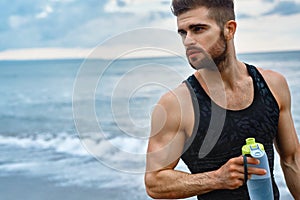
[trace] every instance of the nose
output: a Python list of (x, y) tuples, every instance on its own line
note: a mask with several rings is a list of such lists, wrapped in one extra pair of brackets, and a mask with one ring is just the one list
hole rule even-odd
[(187, 46), (195, 45), (196, 43), (193, 37), (190, 33), (187, 33), (186, 36), (183, 41), (184, 46), (188, 47)]

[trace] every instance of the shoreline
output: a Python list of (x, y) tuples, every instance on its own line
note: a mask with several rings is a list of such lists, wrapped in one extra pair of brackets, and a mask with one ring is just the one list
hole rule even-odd
[(117, 189), (111, 188), (103, 189), (105, 188), (100, 189), (87, 187), (73, 186), (60, 186), (54, 181), (49, 180), (45, 177), (30, 177), (22, 175), (8, 175), (2, 176), (1, 174), (0, 179), (0, 189), (1, 199), (10, 200), (18, 200), (22, 199), (27, 200), (61, 200), (59, 199), (68, 200), (88, 200), (111, 199), (109, 200), (118, 199), (124, 199), (124, 197), (129, 196), (128, 191), (124, 190)]

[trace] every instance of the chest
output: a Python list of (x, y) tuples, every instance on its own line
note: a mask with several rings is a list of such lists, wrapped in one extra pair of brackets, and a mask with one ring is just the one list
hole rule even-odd
[(250, 80), (237, 86), (232, 91), (231, 89), (225, 90), (226, 100), (226, 107), (224, 107), (228, 110), (242, 110), (250, 106), (252, 103), (254, 99), (255, 91), (254, 89), (252, 80)]
[(224, 86), (220, 87), (210, 88), (204, 83), (201, 84), (203, 89), (206, 94), (214, 103), (227, 110), (234, 110), (236, 111), (245, 109), (251, 105), (254, 99), (255, 93), (255, 91), (252, 78), (250, 77), (242, 81), (238, 82), (233, 86), (229, 87)]

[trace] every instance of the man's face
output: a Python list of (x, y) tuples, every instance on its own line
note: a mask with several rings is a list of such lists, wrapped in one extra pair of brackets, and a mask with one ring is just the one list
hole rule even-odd
[(188, 11), (182, 14), (177, 17), (178, 33), (182, 36), (183, 43), (186, 49), (186, 55), (189, 61), (193, 68), (197, 69), (204, 68), (214, 68), (218, 65), (224, 60), (226, 56), (227, 44), (223, 33), (220, 29), (216, 22), (208, 17), (208, 9), (204, 7), (201, 7)]

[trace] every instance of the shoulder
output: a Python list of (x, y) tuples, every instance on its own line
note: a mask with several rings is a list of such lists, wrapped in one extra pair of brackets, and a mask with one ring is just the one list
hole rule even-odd
[(268, 70), (260, 68), (257, 68), (262, 75), (266, 82), (269, 88), (273, 94), (277, 101), (280, 107), (282, 107), (290, 101), (290, 93), (288, 84), (286, 78), (280, 73), (272, 70)]
[(152, 121), (154, 124), (158, 124), (163, 123), (166, 127), (174, 129), (186, 129), (186, 125), (187, 125), (186, 121), (190, 119), (190, 115), (192, 107), (191, 106), (191, 100), (189, 90), (184, 82), (176, 88), (164, 94), (160, 99), (156, 105), (152, 113)]
[(174, 89), (169, 91), (162, 96), (159, 101), (158, 104), (161, 105), (166, 108), (173, 109), (174, 107), (177, 108), (184, 103), (185, 103), (187, 99), (190, 95), (189, 91), (185, 83), (183, 83), (178, 86), (178, 87)]
[(285, 77), (280, 73), (272, 70), (260, 68), (257, 68), (267, 82), (269, 84), (277, 86), (284, 84), (286, 87), (287, 85), (287, 83)]

